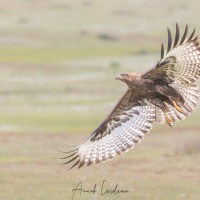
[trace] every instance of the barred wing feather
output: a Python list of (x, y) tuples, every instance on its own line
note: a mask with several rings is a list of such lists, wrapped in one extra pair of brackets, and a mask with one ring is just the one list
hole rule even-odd
[(155, 106), (151, 104), (145, 100), (138, 102), (133, 101), (131, 92), (127, 91), (123, 98), (119, 102), (112, 112), (106, 119), (90, 136), (84, 143), (78, 146), (73, 151), (69, 152), (69, 156), (65, 157), (67, 159), (71, 159), (62, 164), (67, 164), (73, 161), (75, 162), (70, 169), (76, 166), (79, 168), (83, 166), (88, 166), (93, 164), (97, 164), (103, 162), (113, 159), (116, 154), (121, 154), (133, 148), (136, 143), (140, 143), (142, 138), (144, 138), (145, 134), (149, 132), (152, 127), (151, 123), (155, 121)]
[[(161, 79), (167, 82), (179, 92), (182, 96), (185, 101), (181, 107), (183, 111), (179, 112), (171, 105), (167, 103), (168, 110), (167, 115), (175, 122), (182, 120), (192, 112), (195, 108), (197, 102), (199, 98), (198, 89), (196, 81), (200, 75), (200, 49), (198, 39), (195, 35), (195, 28), (189, 37), (187, 39), (188, 29), (187, 24), (184, 33), (181, 39), (180, 38), (179, 28), (176, 23), (176, 32), (174, 42), (172, 42), (172, 37), (171, 32), (168, 28), (168, 44), (166, 54), (162, 43), (161, 48), (161, 59), (156, 66), (151, 69), (143, 74), (143, 78), (149, 78), (147, 79), (157, 80)], [(163, 112), (156, 106), (156, 122), (163, 123), (165, 122), (165, 118)]]
[[(181, 120), (184, 120), (186, 116), (188, 116), (194, 111), (197, 106), (197, 101), (198, 103), (199, 97), (198, 86), (195, 84), (172, 84), (171, 86), (173, 87), (181, 94), (185, 101), (183, 105), (181, 105), (182, 109), (182, 112), (178, 112), (172, 105), (168, 104), (167, 103), (168, 109), (168, 116), (175, 122), (177, 122)], [(164, 123), (165, 122), (165, 118), (163, 112), (158, 108), (156, 108), (156, 121), (160, 123)]]
[(174, 44), (172, 44), (172, 38), (170, 30), (168, 28), (168, 44), (167, 51), (165, 54), (163, 45), (162, 43), (161, 50), (161, 59), (154, 68), (143, 74), (144, 79), (145, 78), (158, 79), (162, 79), (168, 82), (169, 83), (176, 83), (189, 84), (193, 83), (197, 80), (200, 75), (200, 49), (198, 39), (195, 35), (195, 30), (193, 31), (191, 35), (187, 38), (188, 28), (188, 26), (186, 26), (185, 31), (181, 40), (179, 40), (180, 35), (179, 32), (179, 28), (177, 24), (176, 25), (176, 32), (175, 37)]

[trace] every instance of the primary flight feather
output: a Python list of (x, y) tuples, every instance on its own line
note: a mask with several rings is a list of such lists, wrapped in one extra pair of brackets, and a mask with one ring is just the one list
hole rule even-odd
[(180, 38), (179, 27), (176, 23), (176, 30), (174, 42), (172, 40), (172, 36), (170, 31), (168, 28), (168, 42), (167, 51), (165, 52), (163, 44), (161, 46), (161, 60), (151, 69), (144, 73), (123, 73), (115, 78), (126, 83), (128, 87), (126, 92), (111, 112), (95, 131), (94, 130), (86, 141), (82, 144), (76, 147), (71, 152), (64, 152), (69, 155), (61, 159), (68, 159), (63, 164), (73, 163), (70, 169), (76, 166), (79, 168), (107, 161), (113, 159), (116, 154), (121, 154), (133, 148), (136, 143), (140, 143), (146, 133), (148, 133), (152, 127), (153, 122), (163, 123), (166, 122), (171, 128), (175, 122), (185, 119), (195, 108), (199, 98), (198, 87), (196, 82), (200, 75), (200, 49), (198, 39), (195, 35), (195, 29), (188, 37), (188, 27), (187, 25), (182, 37)]

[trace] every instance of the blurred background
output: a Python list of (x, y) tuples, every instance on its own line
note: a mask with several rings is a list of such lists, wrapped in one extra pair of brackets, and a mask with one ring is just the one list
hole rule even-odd
[(115, 105), (126, 89), (126, 85), (114, 79), (118, 73), (130, 71), (144, 71), (156, 64), (160, 57), (160, 46), (162, 42), (167, 43), (167, 26), (175, 33), (175, 23), (178, 22), (182, 34), (187, 23), (191, 32), (195, 27), (200, 36), (200, 22), (199, 1), (174, 1), (170, 0), (162, 2), (158, 0), (147, 1), (141, 0), (112, 0), (108, 1), (102, 0), (34, 0), (1, 0), (0, 9), (0, 167), (0, 200), (44, 199), (61, 200), (72, 198), (72, 190), (81, 180), (85, 189), (93, 188), (95, 183), (99, 192), (103, 180), (106, 179), (105, 188), (114, 188), (117, 183), (119, 188), (129, 190), (128, 194), (112, 195), (89, 194), (75, 195), (73, 199), (127, 199), (158, 200), (162, 199), (171, 200), (185, 199), (190, 200), (200, 199), (200, 134), (200, 107), (186, 120), (175, 125), (173, 130), (166, 125), (155, 125), (149, 136), (133, 150), (122, 156), (117, 156), (113, 161), (88, 168), (66, 172), (69, 166), (59, 166), (57, 161), (51, 158), (65, 156), (54, 149), (67, 150), (66, 144), (73, 145), (80, 144), (101, 122)]

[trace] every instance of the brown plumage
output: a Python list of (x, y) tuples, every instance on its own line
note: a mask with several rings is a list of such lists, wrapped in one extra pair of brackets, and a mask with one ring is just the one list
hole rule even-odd
[(187, 25), (181, 39), (180, 39), (179, 26), (176, 23), (176, 32), (174, 42), (172, 40), (172, 36), (170, 31), (168, 28), (168, 44), (166, 54), (162, 43), (161, 48), (161, 60), (151, 69), (144, 73), (123, 73), (115, 78), (126, 83), (129, 88), (111, 112), (95, 131), (93, 131), (87, 140), (82, 144), (78, 146), (73, 150), (65, 153), (70, 153), (67, 157), (61, 159), (70, 159), (62, 164), (67, 164), (74, 161), (70, 169), (76, 166), (80, 167), (107, 161), (113, 159), (116, 153), (121, 154), (132, 148), (144, 138), (145, 134), (149, 132), (152, 127), (153, 122), (163, 123), (165, 122), (172, 127), (175, 122), (182, 120), (194, 110), (199, 97), (198, 88), (196, 82), (200, 75), (200, 49), (198, 40), (195, 36), (195, 29), (189, 37), (187, 37), (188, 29)]

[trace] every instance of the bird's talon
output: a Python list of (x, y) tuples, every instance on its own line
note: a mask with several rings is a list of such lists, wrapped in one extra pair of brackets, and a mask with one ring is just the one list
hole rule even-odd
[(165, 120), (170, 127), (172, 128), (173, 127), (174, 123), (171, 118), (168, 117), (167, 113), (164, 112), (165, 118)]
[(169, 124), (171, 128), (173, 128), (174, 122), (173, 121)]
[(172, 101), (173, 104), (177, 111), (182, 112), (183, 111), (182, 108), (177, 105), (176, 101)]

